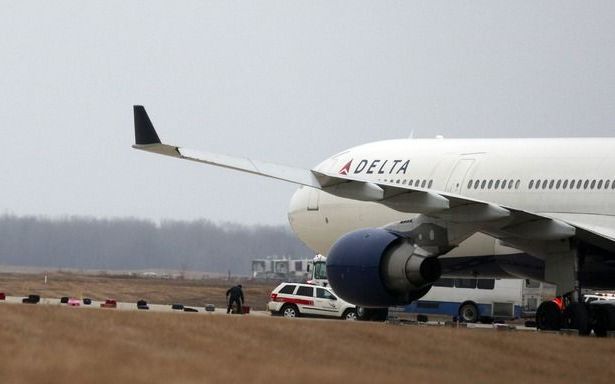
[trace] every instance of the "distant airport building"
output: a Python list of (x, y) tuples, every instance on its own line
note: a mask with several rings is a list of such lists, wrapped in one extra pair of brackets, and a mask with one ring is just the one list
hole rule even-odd
[(308, 265), (311, 264), (312, 260), (306, 259), (292, 260), (283, 258), (279, 259), (268, 258), (266, 259), (256, 259), (252, 261), (252, 277), (256, 279), (272, 279), (299, 282), (308, 280)]

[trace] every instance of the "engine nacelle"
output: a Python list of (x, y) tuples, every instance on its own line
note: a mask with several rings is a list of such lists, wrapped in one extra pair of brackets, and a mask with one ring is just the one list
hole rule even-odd
[(348, 233), (335, 242), (327, 257), (327, 272), (329, 283), (337, 294), (348, 302), (365, 307), (382, 307), (406, 305), (426, 294), (433, 282), (439, 279), (441, 271), (438, 259), (417, 245), (413, 241), (398, 234), (382, 228), (367, 228)]

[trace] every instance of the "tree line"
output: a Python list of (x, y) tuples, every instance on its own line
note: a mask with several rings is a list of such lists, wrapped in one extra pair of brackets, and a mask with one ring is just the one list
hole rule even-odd
[(71, 217), (55, 219), (40, 217), (21, 217), (5, 215), (0, 217), (0, 264), (8, 265), (62, 268), (121, 270), (130, 269), (167, 269), (204, 271), (214, 273), (225, 273), (229, 270), (234, 274), (248, 274), (251, 270), (251, 260), (269, 257), (305, 258), (314, 255), (286, 226), (249, 226), (231, 223), (217, 224), (208, 220), (186, 221), (165, 220), (159, 223), (133, 218), (105, 219), (82, 217)]

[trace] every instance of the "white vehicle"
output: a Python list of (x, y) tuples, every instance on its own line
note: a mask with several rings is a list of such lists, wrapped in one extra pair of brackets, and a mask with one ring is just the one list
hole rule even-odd
[(162, 143), (143, 107), (134, 106), (136, 149), (274, 178), (300, 185), (290, 202), (289, 221), (299, 238), (315, 251), (327, 256), (327, 277), (335, 292), (346, 300), (369, 309), (362, 312), (366, 319), (390, 306), (406, 305), (424, 296), (439, 277), (518, 278), (549, 282), (557, 286), (557, 296), (565, 296), (568, 305), (555, 308), (552, 302), (543, 302), (536, 312), (540, 329), (557, 329), (563, 324), (585, 334), (591, 325), (605, 320), (603, 316), (596, 317), (581, 300), (581, 288), (615, 290), (615, 138), (493, 139), (405, 139), (374, 142), (354, 147), (335, 154), (311, 169), (294, 168), (246, 158), (214, 154)]
[(326, 272), (326, 257), (320, 254), (314, 255), (311, 265), (311, 267), (309, 267), (308, 272), (310, 274), (310, 278), (306, 283), (316, 285), (325, 286), (325, 287), (329, 285)]
[(271, 300), (268, 304), (268, 310), (275, 314), (279, 314), (285, 317), (314, 316), (319, 317), (335, 317), (350, 320), (356, 319), (356, 309), (354, 305), (346, 302), (334, 294), (329, 288), (325, 287), (315, 286), (311, 284), (289, 283), (282, 283), (271, 292)]
[(614, 301), (615, 303), (615, 295), (611, 293), (595, 293), (591, 294), (584, 294), (583, 297), (584, 302), (589, 303), (597, 301)]
[(411, 313), (446, 315), (456, 317), (461, 321), (472, 323), (482, 320), (507, 320), (521, 318), (522, 296), (524, 280), (518, 279), (475, 279), (471, 278), (453, 279), (444, 278), (435, 282), (427, 294), (411, 304), (404, 307), (404, 311)]

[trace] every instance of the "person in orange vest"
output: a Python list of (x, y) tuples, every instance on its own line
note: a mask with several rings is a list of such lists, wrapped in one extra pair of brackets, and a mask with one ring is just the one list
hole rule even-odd
[(559, 310), (563, 312), (564, 308), (564, 301), (562, 297), (558, 296), (552, 300), (557, 306)]

